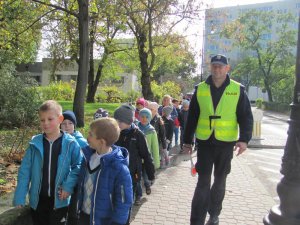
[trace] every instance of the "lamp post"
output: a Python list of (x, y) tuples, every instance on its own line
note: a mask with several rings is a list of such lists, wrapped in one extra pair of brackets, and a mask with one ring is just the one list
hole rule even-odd
[(268, 215), (266, 215), (263, 221), (265, 225), (300, 225), (300, 18), (299, 16), (298, 33), (297, 53), (296, 66), (296, 80), (294, 90), (294, 95), (293, 102), (291, 105), (291, 113), (289, 123), (288, 136), (282, 159), (281, 172), (283, 175), (283, 177), (277, 186), (277, 192), (280, 200), (280, 204), (272, 207)]

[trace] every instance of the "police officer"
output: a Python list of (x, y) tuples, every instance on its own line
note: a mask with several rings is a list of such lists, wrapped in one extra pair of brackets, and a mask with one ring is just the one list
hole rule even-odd
[[(222, 207), (222, 202), (225, 196), (226, 178), (231, 169), (231, 162), (233, 155), (233, 151), (236, 150), (238, 156), (245, 151), (252, 136), (253, 118), (250, 103), (244, 88), (241, 84), (230, 79), (228, 74), (230, 67), (226, 56), (218, 54), (211, 58), (211, 74), (206, 80), (195, 87), (195, 91), (191, 100), (186, 127), (184, 134), (184, 143), (183, 148), (184, 152), (191, 153), (191, 145), (194, 134), (196, 135), (197, 149), (197, 158), (196, 169), (198, 173), (198, 182), (193, 197), (190, 221), (192, 225), (204, 225), (207, 212), (209, 213), (210, 217), (206, 225), (219, 225), (219, 217)], [(211, 187), (211, 175), (214, 167), (214, 180)]]

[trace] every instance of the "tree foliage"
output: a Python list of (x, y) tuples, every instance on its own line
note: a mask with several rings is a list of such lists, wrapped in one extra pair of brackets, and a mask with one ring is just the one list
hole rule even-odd
[(45, 7), (38, 4), (33, 4), (32, 2), (21, 0), (8, 0), (4, 1), (0, 1), (0, 64), (6, 63), (10, 63), (33, 62), (35, 59), (40, 45), (41, 39), (41, 35), (42, 21), (38, 19), (50, 12)]
[[(195, 71), (196, 65), (194, 55), (191, 51), (189, 42), (183, 37), (179, 35), (170, 35), (167, 40), (164, 40), (164, 45), (155, 48), (156, 59), (153, 70), (153, 76), (156, 81), (160, 83), (160, 78), (167, 74), (173, 75), (173, 79), (182, 79), (191, 78), (191, 76)], [(154, 39), (159, 38), (158, 36)]]
[[(137, 48), (140, 62), (142, 91), (143, 95), (146, 99), (152, 100), (154, 96), (151, 87), (151, 73), (154, 67), (156, 58), (155, 49), (158, 46), (163, 46), (164, 43), (158, 41), (161, 40), (166, 40), (173, 30), (176, 25), (183, 20), (192, 17), (197, 11), (196, 1), (188, 0), (183, 3), (176, 0), (166, 0), (162, 1), (158, 0), (135, 0), (129, 1), (125, 0), (121, 0), (121, 6), (123, 7), (125, 15), (127, 15), (127, 24), (134, 35), (137, 43)], [(153, 37), (163, 37), (156, 39)]]
[(157, 82), (156, 81), (152, 81), (151, 84), (154, 94), (154, 100), (158, 102), (161, 102), (163, 96), (167, 94), (168, 94), (175, 98), (179, 98), (181, 92), (181, 88), (180, 87), (177, 83), (173, 81), (169, 81), (165, 82), (162, 84), (157, 84)]
[[(227, 24), (222, 33), (225, 37), (230, 38), (235, 40), (236, 45), (240, 47), (244, 52), (251, 56), (243, 60), (243, 65), (238, 66), (236, 70), (243, 71), (243, 76), (252, 76), (250, 80), (260, 83), (266, 90), (270, 101), (274, 101), (274, 85), (285, 80), (290, 75), (286, 72), (294, 64), (293, 55), (293, 50), (296, 44), (296, 31), (290, 27), (293, 22), (295, 22), (295, 17), (290, 14), (279, 14), (272, 11), (266, 12), (251, 10), (243, 14), (236, 20), (229, 24)], [(245, 66), (251, 71), (246, 71), (241, 67)], [(275, 35), (271, 36), (273, 31), (275, 31)]]

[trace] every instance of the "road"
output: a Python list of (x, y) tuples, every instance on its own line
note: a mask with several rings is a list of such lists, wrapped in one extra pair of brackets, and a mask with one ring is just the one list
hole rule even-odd
[[(284, 152), (283, 148), (275, 148), (270, 147), (266, 148), (251, 148), (246, 151), (243, 157), (245, 158), (250, 168), (263, 184), (267, 190), (271, 195), (276, 202), (279, 203), (279, 199), (277, 194), (276, 189), (278, 183), (282, 177), (280, 173), (281, 163), (281, 159)], [(278, 146), (284, 146), (286, 142), (287, 137), (288, 123), (278, 119), (272, 117), (268, 117), (264, 116), (262, 122), (262, 130), (261, 134), (262, 140), (261, 139), (262, 144)]]

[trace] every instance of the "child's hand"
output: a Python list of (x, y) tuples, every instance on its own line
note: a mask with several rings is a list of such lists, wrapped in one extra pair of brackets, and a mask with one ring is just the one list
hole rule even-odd
[(71, 194), (65, 191), (61, 188), (60, 187), (58, 192), (59, 198), (60, 200), (64, 200), (68, 198), (70, 195)]

